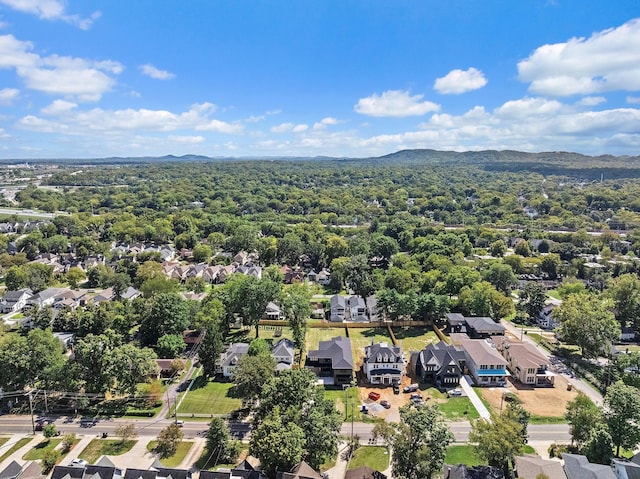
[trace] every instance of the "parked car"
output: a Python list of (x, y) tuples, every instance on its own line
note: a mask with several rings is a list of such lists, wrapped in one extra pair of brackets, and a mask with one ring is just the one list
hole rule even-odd
[(410, 397), (412, 399), (410, 400), (418, 399), (422, 400), (422, 396), (418, 393), (412, 393)]
[(370, 400), (377, 401), (379, 398), (380, 400), (380, 393), (373, 391), (371, 391), (368, 396)]
[(390, 402), (386, 400), (384, 400), (380, 401), (380, 403), (385, 409), (389, 409), (391, 406)]
[(73, 459), (69, 464), (69, 466), (76, 467), (84, 467), (89, 464), (88, 463), (86, 460), (77, 458), (78, 459)]
[(452, 389), (448, 391), (447, 392), (447, 396), (462, 396), (462, 390), (457, 388), (456, 389)]
[(392, 387), (393, 387), (393, 392), (394, 394), (398, 394), (400, 393), (400, 389), (399, 384), (395, 383), (394, 383)]
[(409, 393), (417, 391), (419, 388), (419, 384), (415, 383), (413, 383), (408, 386), (404, 387), (403, 390), (404, 393)]
[(178, 427), (183, 427), (184, 425), (184, 421), (182, 420), (176, 420), (175, 423)]

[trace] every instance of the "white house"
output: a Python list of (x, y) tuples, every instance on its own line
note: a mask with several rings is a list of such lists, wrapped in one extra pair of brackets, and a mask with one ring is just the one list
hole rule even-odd
[(6, 292), (1, 304), (3, 313), (8, 313), (21, 311), (26, 305), (28, 299), (34, 294), (29, 288), (24, 288), (19, 290)]
[(365, 346), (365, 356), (363, 365), (363, 369), (369, 383), (380, 385), (391, 385), (395, 383), (399, 383), (403, 375), (405, 363), (402, 351), (400, 347), (391, 345), (385, 342)]
[(346, 298), (337, 294), (332, 296), (330, 300), (331, 311), (330, 320), (332, 322), (343, 322), (346, 318)]
[(365, 322), (369, 320), (366, 314), (366, 305), (364, 299), (359, 296), (353, 295), (348, 298), (347, 302), (350, 314), (350, 321)]
[(233, 373), (241, 357), (247, 354), (248, 352), (249, 345), (245, 343), (233, 343), (228, 348), (221, 356), (218, 370), (223, 376), (228, 378), (233, 376)]

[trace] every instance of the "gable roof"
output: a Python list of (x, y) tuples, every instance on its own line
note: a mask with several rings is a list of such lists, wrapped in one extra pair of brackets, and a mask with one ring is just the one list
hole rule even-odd
[(504, 334), (506, 328), (502, 325), (496, 322), (492, 319), (488, 317), (465, 317), (465, 321), (468, 326), (472, 328), (476, 331), (482, 333), (497, 334)]
[(290, 474), (285, 472), (277, 474), (277, 477), (283, 479), (323, 479), (323, 476), (321, 475), (308, 465), (305, 461), (301, 461), (292, 471)]
[(367, 466), (363, 466), (358, 468), (347, 471), (345, 475), (344, 479), (387, 479), (387, 476), (379, 471), (375, 470)]
[(461, 346), (476, 365), (494, 365), (506, 367), (507, 366), (507, 362), (495, 349), (488, 345), (486, 341), (482, 339), (463, 339), (461, 342)]
[(416, 363), (419, 361), (422, 366), (431, 365), (436, 366), (436, 373), (452, 364), (461, 371), (461, 363), (465, 361), (465, 355), (463, 350), (459, 349), (455, 346), (441, 341), (435, 344), (430, 344), (423, 350), (417, 353), (412, 353), (411, 358), (411, 363), (415, 372)]
[(0, 471), (0, 479), (15, 479), (22, 471), (22, 466), (14, 460), (7, 466), (4, 470)]
[(229, 346), (221, 362), (221, 366), (226, 366), (235, 365), (239, 359), (243, 356), (248, 353), (249, 344), (243, 343), (234, 343)]
[(127, 468), (123, 479), (156, 479), (157, 472), (154, 470), (137, 469), (133, 468)]
[(519, 478), (526, 479), (535, 479), (538, 474), (546, 474), (549, 479), (566, 479), (565, 473), (560, 462), (542, 459), (540, 456), (533, 454), (527, 454), (515, 457), (516, 470)]
[(568, 479), (617, 479), (611, 467), (598, 464), (590, 463), (587, 458), (583, 455), (564, 453), (562, 457), (564, 461), (564, 470)]
[(385, 342), (380, 342), (382, 343), (373, 344), (369, 346), (365, 347), (365, 363), (397, 363), (403, 362), (403, 355), (400, 347), (391, 345)]
[(327, 341), (320, 341), (318, 350), (310, 351), (306, 357), (314, 357), (326, 359), (331, 359), (333, 369), (353, 369), (354, 365), (351, 349), (351, 342), (349, 338), (340, 336)]
[(84, 467), (60, 466), (55, 466), (51, 474), (51, 479), (61, 479), (67, 476), (74, 479), (81, 479), (84, 474)]

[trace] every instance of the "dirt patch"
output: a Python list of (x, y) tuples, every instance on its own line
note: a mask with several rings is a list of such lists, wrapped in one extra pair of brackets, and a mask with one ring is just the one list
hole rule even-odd
[[(575, 398), (578, 395), (574, 387), (571, 391), (567, 390), (568, 382), (566, 378), (562, 376), (556, 376), (555, 381), (555, 387), (551, 388), (535, 388), (515, 383), (508, 379), (507, 388), (480, 388), (476, 389), (490, 404), (494, 411), (500, 411), (503, 393), (508, 392), (515, 394), (520, 400), (524, 408), (533, 415), (551, 417), (559, 417), (564, 415), (567, 403)], [(505, 408), (507, 404), (502, 403), (502, 407)]]

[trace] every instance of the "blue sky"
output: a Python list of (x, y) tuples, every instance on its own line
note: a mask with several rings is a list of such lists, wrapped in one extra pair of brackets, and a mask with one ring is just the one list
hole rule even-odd
[(0, 0), (0, 158), (49, 158), (202, 154), (210, 156), (378, 156), (410, 147), (449, 150), (514, 149), (526, 151), (566, 150), (592, 154), (640, 154), (640, 1), (520, 0), (317, 0), (313, 1), (209, 0)]

